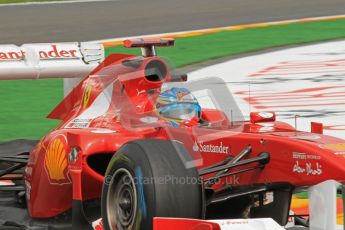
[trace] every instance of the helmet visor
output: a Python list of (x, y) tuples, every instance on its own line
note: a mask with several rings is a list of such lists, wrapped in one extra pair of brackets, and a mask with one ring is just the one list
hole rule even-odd
[(160, 114), (161, 115), (167, 118), (182, 120), (187, 120), (194, 117), (198, 117), (199, 119), (200, 111), (200, 106), (196, 104), (184, 103), (180, 103), (176, 104), (173, 104), (161, 107), (159, 112)]

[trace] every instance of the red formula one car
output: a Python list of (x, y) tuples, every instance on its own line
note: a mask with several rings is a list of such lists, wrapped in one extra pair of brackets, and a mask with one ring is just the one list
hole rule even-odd
[(321, 127), (314, 123), (312, 133), (299, 131), (288, 124), (276, 121), (274, 112), (254, 112), (250, 114), (250, 121), (245, 121), (225, 83), (219, 78), (199, 79), (188, 83), (187, 76), (173, 71), (166, 60), (157, 56), (155, 47), (173, 45), (173, 39), (138, 39), (125, 41), (126, 48), (139, 47), (144, 51), (142, 56), (118, 54), (111, 55), (76, 86), (72, 91), (47, 117), (61, 120), (60, 124), (40, 141), (28, 155), (1, 156), (0, 161), (8, 167), (1, 171), (0, 176), (15, 179), (14, 171), (24, 167), (24, 185), (1, 186), (0, 190), (25, 192), (27, 207), (31, 221), (39, 224), (45, 219), (54, 220), (52, 226), (62, 219), (64, 228), (70, 220), (74, 229), (92, 229), (92, 221), (103, 219), (97, 229), (153, 229), (155, 217), (168, 217), (202, 219), (256, 218), (270, 217), (283, 226), (288, 220), (291, 197), (294, 189), (308, 187), (329, 179), (345, 181), (345, 140), (323, 135)]

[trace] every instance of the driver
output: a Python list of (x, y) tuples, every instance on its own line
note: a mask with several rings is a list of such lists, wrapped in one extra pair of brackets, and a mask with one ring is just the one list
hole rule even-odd
[(196, 125), (200, 122), (201, 112), (201, 108), (196, 98), (188, 89), (184, 88), (175, 88), (175, 87), (168, 90), (162, 92), (157, 99), (155, 106), (156, 112), (159, 117), (166, 121), (170, 123), (175, 127), (182, 125), (191, 127)]

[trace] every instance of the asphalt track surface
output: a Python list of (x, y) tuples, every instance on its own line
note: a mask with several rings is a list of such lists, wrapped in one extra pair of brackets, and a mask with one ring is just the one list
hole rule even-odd
[(169, 0), (112, 0), (101, 2), (86, 2), (63, 4), (24, 5), (18, 6), (0, 6), (0, 44), (18, 44), (34, 42), (54, 42), (95, 40), (129, 36), (170, 32), (225, 26), (292, 19), (343, 14), (345, 10), (345, 0), (339, 0)]

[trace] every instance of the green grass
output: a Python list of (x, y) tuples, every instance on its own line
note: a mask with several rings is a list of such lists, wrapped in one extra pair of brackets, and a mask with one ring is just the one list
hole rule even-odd
[(300, 193), (296, 193), (294, 194), (296, 198), (301, 199), (308, 199), (308, 192), (298, 192)]
[(51, 79), (47, 80), (26, 80), (4, 81), (0, 81), (0, 109), (1, 107), (0, 119), (1, 123), (0, 128), (0, 140), (7, 140), (21, 138), (34, 139), (38, 139), (58, 124), (58, 121), (45, 118), (48, 113), (59, 103), (63, 96), (63, 81), (60, 79)]
[[(222, 31), (217, 33), (177, 39), (175, 47), (167, 48), (158, 48), (159, 55), (167, 57), (178, 67), (197, 63), (211, 59), (234, 55), (276, 47), (334, 39), (345, 38), (345, 19), (339, 19), (337, 20), (297, 23), (285, 25), (279, 25), (234, 31)], [(0, 82), (0, 109), (1, 107), (0, 120), (2, 123), (0, 126), (0, 140), (5, 140), (21, 138), (39, 139), (59, 122), (44, 118), (55, 106), (62, 98), (62, 79), (55, 80), (40, 80), (4, 81)], [(115, 53), (125, 53), (140, 54), (140, 49), (126, 49), (119, 46), (106, 49), (106, 54)]]
[[(308, 199), (308, 193), (306, 190), (305, 192), (301, 192), (297, 193), (294, 194), (296, 198), (301, 199)], [(342, 194), (337, 194), (337, 198), (342, 198)]]
[[(165, 56), (172, 60), (177, 67), (196, 63), (212, 59), (254, 51), (275, 47), (297, 44), (340, 38), (345, 38), (345, 19), (337, 19), (339, 20), (322, 21), (290, 24), (256, 28), (234, 31), (224, 31), (217, 33), (199, 36), (182, 38), (177, 39), (175, 47), (169, 48), (159, 48), (159, 55)], [(107, 54), (112, 53), (127, 53), (140, 54), (140, 49), (129, 50), (118, 45), (117, 47), (107, 49)]]
[(18, 3), (33, 2), (42, 2), (57, 1), (63, 1), (61, 0), (0, 0), (0, 4), (13, 3)]

